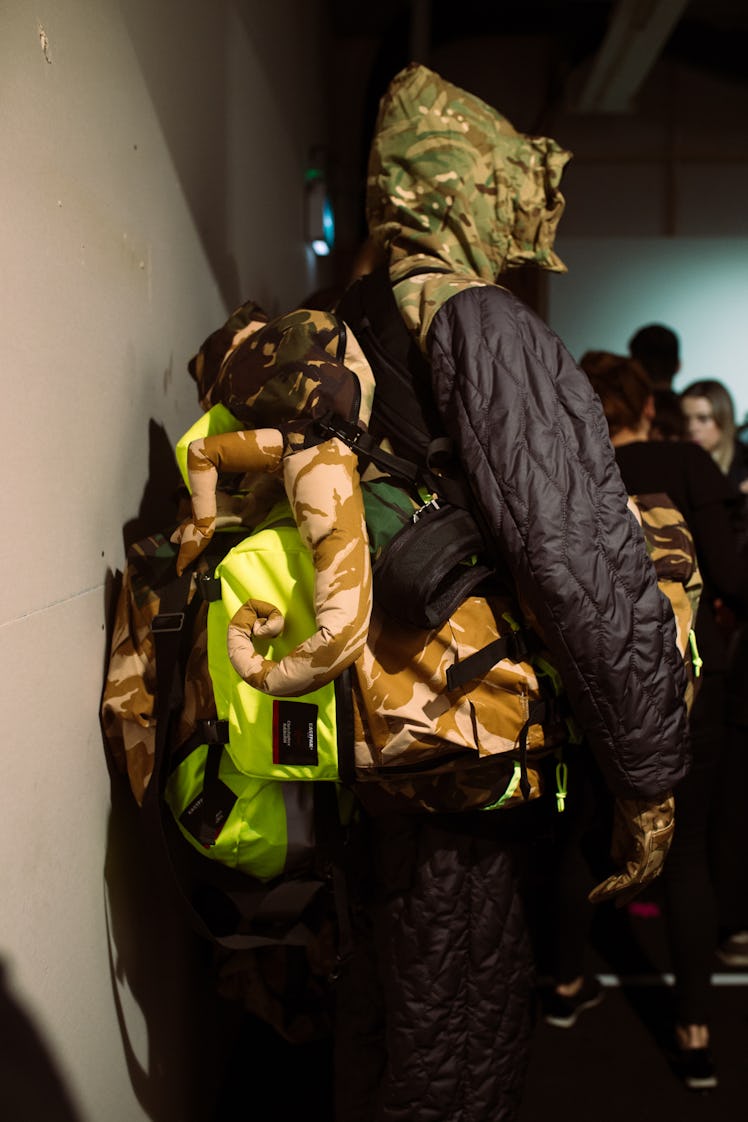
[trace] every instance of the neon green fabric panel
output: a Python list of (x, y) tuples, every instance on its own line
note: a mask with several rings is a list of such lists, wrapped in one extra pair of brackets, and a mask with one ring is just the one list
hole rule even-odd
[[(219, 718), (229, 720), (231, 744), (227, 747), (237, 770), (247, 776), (285, 780), (334, 780), (338, 778), (335, 691), (332, 683), (302, 697), (276, 699), (255, 689), (240, 679), (229, 661), (225, 638), (231, 617), (249, 597), (269, 602), (279, 608), (285, 617), (284, 633), (272, 640), (254, 639), (256, 649), (267, 659), (278, 660), (316, 631), (313, 599), (314, 577), (313, 559), (293, 523), (259, 529), (227, 554), (215, 571), (221, 580), (222, 600), (211, 604), (208, 615), (208, 660)], [(277, 521), (283, 512), (283, 504), (277, 505), (267, 522)]]
[(203, 845), (186, 824), (190, 808), (202, 801), (207, 747), (201, 744), (171, 774), (166, 786), (165, 797), (185, 839), (204, 856), (263, 880), (273, 879), (284, 871), (287, 849), (286, 811), (280, 785), (271, 781), (249, 778), (237, 770), (227, 752), (223, 751), (218, 774), (219, 781), (228, 789), (223, 798), (224, 806), (233, 803), (212, 845)]
[(217, 404), (201, 416), (198, 420), (180, 439), (177, 443), (175, 453), (178, 466), (185, 484), (189, 488), (189, 480), (187, 468), (188, 447), (191, 441), (219, 433), (241, 431), (245, 426), (223, 405)]

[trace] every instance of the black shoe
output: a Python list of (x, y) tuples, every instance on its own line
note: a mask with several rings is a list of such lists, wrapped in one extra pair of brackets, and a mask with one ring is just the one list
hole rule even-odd
[(544, 1018), (547, 1023), (559, 1028), (570, 1028), (575, 1024), (579, 1014), (600, 1004), (604, 996), (604, 992), (596, 977), (585, 981), (577, 993), (570, 997), (562, 996), (552, 989), (546, 996), (544, 1012)]
[(688, 1049), (680, 1048), (678, 1058), (679, 1073), (686, 1087), (692, 1090), (699, 1091), (711, 1090), (717, 1087), (718, 1081), (710, 1051), (708, 1047), (701, 1047)]

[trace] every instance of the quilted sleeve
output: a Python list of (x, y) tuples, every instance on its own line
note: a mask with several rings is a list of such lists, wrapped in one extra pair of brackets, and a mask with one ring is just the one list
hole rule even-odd
[(599, 399), (555, 334), (523, 304), (502, 288), (490, 286), (465, 290), (445, 302), (434, 319), (428, 340), (435, 394), (441, 416), (455, 443), (498, 553), (508, 565), (518, 589), (535, 616), (562, 675), (574, 711), (615, 795), (626, 797), (656, 798), (674, 786), (687, 769), (686, 678), (669, 606), (663, 596), (616, 465)]

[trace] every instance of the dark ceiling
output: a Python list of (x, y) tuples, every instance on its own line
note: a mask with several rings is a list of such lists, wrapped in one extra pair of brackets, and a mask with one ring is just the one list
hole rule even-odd
[[(626, 59), (615, 58), (620, 70), (649, 69), (659, 59), (669, 59), (730, 82), (748, 82), (748, 0), (514, 0), (510, 3), (493, 0), (380, 0), (377, 4), (352, 3), (348, 0), (331, 0), (332, 24), (337, 41), (353, 36), (369, 38), (379, 45), (370, 80), (371, 113), (392, 76), (414, 56), (413, 44), (418, 41), (429, 50), (478, 36), (537, 38), (547, 60), (545, 101), (541, 119), (526, 131), (541, 131), (545, 122), (568, 105), (568, 86), (570, 75), (606, 65), (610, 55), (610, 38), (623, 27)], [(422, 53), (417, 60), (429, 63)], [(620, 44), (612, 51), (620, 53)]]
[(399, 44), (406, 54), (413, 18), (425, 18), (429, 25), (431, 43), (436, 46), (474, 35), (536, 36), (554, 40), (559, 67), (572, 68), (593, 57), (602, 43), (615, 10), (625, 8), (645, 22), (655, 8), (683, 9), (663, 49), (663, 54), (702, 69), (745, 82), (748, 78), (748, 0), (691, 0), (681, 6), (668, 0), (514, 0), (510, 3), (483, 0), (395, 0), (380, 0), (375, 4), (353, 3), (348, 0), (332, 0), (333, 25), (337, 37), (360, 35), (378, 38), (395, 54)]

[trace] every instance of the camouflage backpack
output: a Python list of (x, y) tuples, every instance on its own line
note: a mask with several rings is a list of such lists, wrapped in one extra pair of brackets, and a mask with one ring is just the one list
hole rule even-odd
[[(539, 796), (539, 762), (576, 737), (560, 680), (532, 621), (484, 548), (479, 526), (441, 433), (430, 428), (428, 393), (400, 395), (398, 441), (387, 382), (403, 373), (396, 333), (385, 354), (386, 329), (375, 333), (380, 351), (364, 347), (342, 317), (302, 310), (266, 322), (251, 304), (222, 330), (221, 349), (208, 341), (193, 365), (207, 411), (178, 445), (177, 458), (191, 492), (191, 514), (150, 552), (164, 572), (145, 580), (132, 557), (125, 579), (102, 708), (105, 730), (140, 802), (170, 809), (171, 822), (196, 854), (264, 885), (298, 881), (315, 868), (308, 892), (319, 886), (318, 792), (339, 825), (342, 787), (352, 788), (370, 810), (444, 811), (511, 806)], [(698, 577), (690, 534), (671, 503), (644, 498), (639, 515), (662, 586), (674, 606), (682, 654), (688, 656)], [(256, 567), (248, 577), (240, 571), (250, 557)], [(221, 601), (202, 603), (211, 588)], [(411, 380), (420, 393), (422, 371)], [(195, 616), (183, 626), (187, 606)]]

